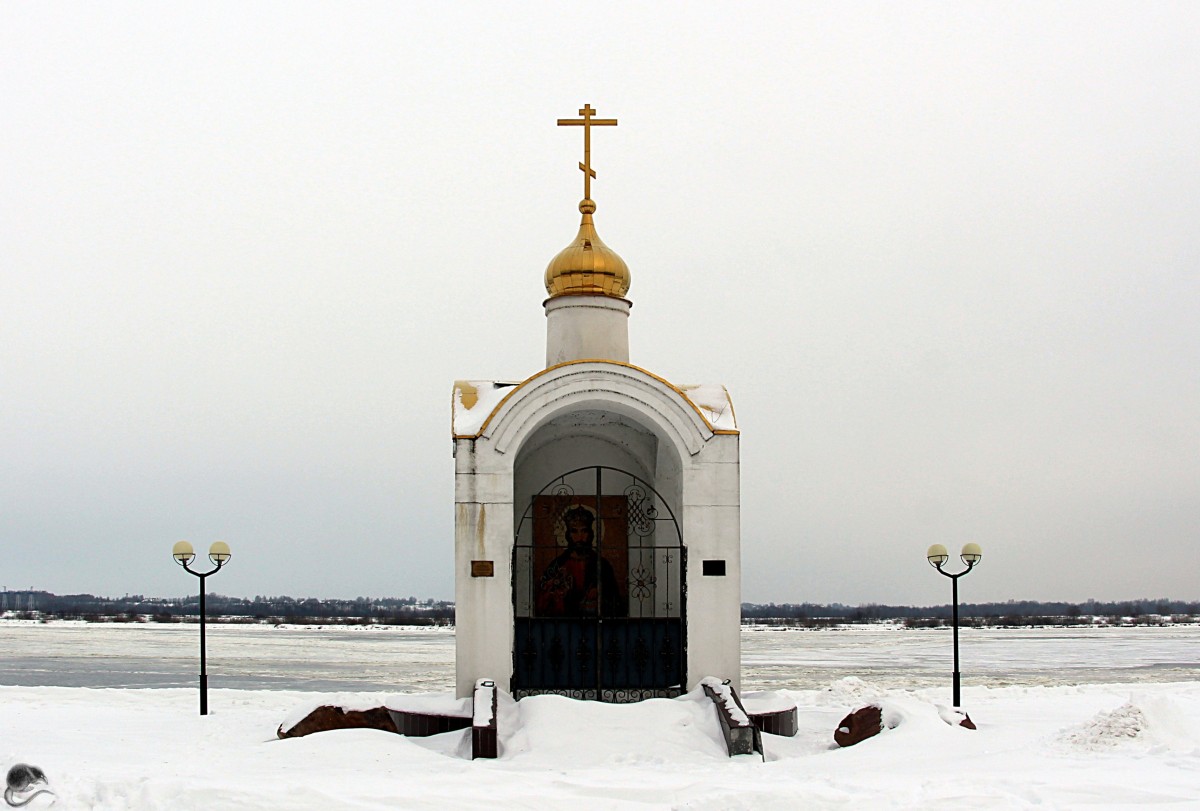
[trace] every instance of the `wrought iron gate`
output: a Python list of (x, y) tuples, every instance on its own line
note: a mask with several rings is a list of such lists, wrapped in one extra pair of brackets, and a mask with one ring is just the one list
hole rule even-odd
[(511, 691), (516, 698), (545, 692), (612, 702), (636, 701), (651, 697), (672, 697), (683, 693), (686, 661), (686, 551), (676, 519), (668, 504), (650, 485), (625, 471), (594, 465), (561, 475), (532, 497), (517, 528), (512, 572), (515, 625), (514, 667)]

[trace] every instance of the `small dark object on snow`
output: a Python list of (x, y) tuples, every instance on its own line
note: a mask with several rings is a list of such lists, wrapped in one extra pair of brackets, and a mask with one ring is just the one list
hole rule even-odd
[(852, 712), (843, 719), (838, 728), (834, 733), (834, 740), (841, 747), (851, 746), (879, 733), (883, 727), (881, 707), (874, 705), (870, 705)]
[[(27, 764), (19, 763), (11, 767), (7, 775), (7, 785), (4, 795), (5, 800), (10, 807), (20, 807), (26, 805), (41, 794), (55, 794), (48, 788), (38, 788), (39, 784), (45, 785), (47, 781), (44, 773), (40, 768)], [(21, 797), (17, 795), (28, 795)]]
[(972, 721), (967, 713), (957, 708), (949, 708), (938, 705), (939, 714), (943, 721), (952, 726), (960, 726), (967, 729), (974, 730), (978, 728)]

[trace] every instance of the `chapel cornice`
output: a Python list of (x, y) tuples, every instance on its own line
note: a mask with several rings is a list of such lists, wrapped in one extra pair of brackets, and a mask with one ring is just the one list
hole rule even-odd
[(601, 359), (579, 359), (557, 364), (541, 371), (516, 385), (461, 381), (454, 388), (453, 439), (492, 438), (498, 452), (506, 452), (531, 416), (526, 404), (538, 403), (537, 411), (557, 405), (558, 412), (585, 400), (627, 404), (646, 413), (658, 413), (662, 421), (673, 425), (679, 443), (695, 454), (712, 435), (739, 435), (735, 415), (726, 389), (721, 385), (678, 386), (662, 377), (630, 363)]

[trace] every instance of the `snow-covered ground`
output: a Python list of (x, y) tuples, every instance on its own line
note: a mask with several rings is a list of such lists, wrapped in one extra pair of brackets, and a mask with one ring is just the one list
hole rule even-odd
[[(222, 626), (210, 630), (211, 715), (198, 717), (195, 677), (196, 626), (1, 625), (0, 632), (0, 768), (22, 761), (42, 767), (58, 794), (57, 809), (609, 808), (770, 809), (871, 808), (1200, 808), (1200, 627), (970, 632), (963, 636), (964, 704), (979, 730), (947, 726), (937, 712), (948, 700), (949, 633), (873, 627), (831, 631), (746, 630), (744, 690), (779, 689), (799, 706), (800, 732), (794, 739), (764, 736), (767, 759), (726, 757), (712, 704), (700, 694), (627, 706), (598, 705), (544, 696), (501, 705), (501, 759), (474, 762), (461, 758), (465, 731), (417, 740), (369, 730), (340, 731), (277, 741), (274, 729), (298, 707), (313, 701), (383, 703), (388, 692), (450, 691), (454, 636), (445, 630), (281, 629)], [(834, 747), (831, 734), (847, 711), (878, 701), (895, 727), (849, 750)], [(351, 685), (357, 672), (367, 690), (348, 695), (305, 689), (267, 689), (333, 681)], [(93, 684), (157, 684), (178, 677), (187, 687), (11, 686), (50, 683), (87, 684), (88, 662), (95, 663)], [(231, 670), (235, 679), (260, 679), (257, 690), (229, 687)], [(51, 798), (43, 795), (28, 807), (46, 807)]]

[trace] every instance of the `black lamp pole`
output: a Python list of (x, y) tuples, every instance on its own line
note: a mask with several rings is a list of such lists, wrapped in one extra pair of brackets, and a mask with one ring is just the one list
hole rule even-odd
[(200, 581), (199, 606), (200, 624), (200, 715), (208, 715), (205, 629), (206, 619), (206, 578), (220, 570), (231, 557), (228, 545), (221, 541), (213, 542), (209, 552), (209, 560), (216, 567), (207, 572), (198, 572), (189, 567), (195, 556), (191, 543), (185, 541), (181, 541), (175, 544), (172, 555), (185, 571), (198, 577)]
[(957, 580), (969, 572), (981, 561), (981, 550), (978, 544), (968, 543), (963, 548), (960, 556), (967, 569), (955, 574), (945, 571), (943, 567), (949, 558), (946, 548), (939, 544), (931, 545), (927, 552), (927, 560), (941, 574), (952, 580), (952, 616), (953, 638), (953, 708), (961, 708), (960, 666), (959, 661), (959, 636), (958, 591)]

